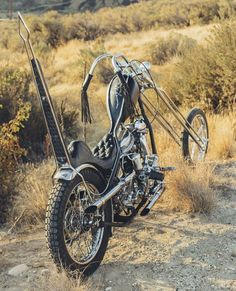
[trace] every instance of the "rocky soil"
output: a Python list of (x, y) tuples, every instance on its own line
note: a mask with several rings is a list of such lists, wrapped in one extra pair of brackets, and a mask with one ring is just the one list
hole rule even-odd
[[(210, 216), (175, 213), (169, 211), (158, 205), (154, 209), (147, 218), (138, 217), (127, 227), (115, 230), (103, 263), (99, 269), (91, 278), (87, 289), (92, 290), (169, 290), (236, 290), (236, 162), (229, 162), (217, 166), (215, 170), (217, 177), (215, 185), (217, 196), (217, 206)], [(41, 284), (50, 273), (55, 272), (46, 248), (43, 230), (35, 230), (28, 234), (15, 234), (7, 235), (6, 230), (2, 229), (0, 244), (0, 290), (10, 290), (14, 291), (27, 290), (41, 290)]]

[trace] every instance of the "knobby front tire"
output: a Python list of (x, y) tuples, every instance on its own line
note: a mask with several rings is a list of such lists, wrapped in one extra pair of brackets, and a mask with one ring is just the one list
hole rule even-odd
[[(97, 246), (95, 247), (90, 259), (88, 254), (87, 259), (78, 259), (80, 251), (80, 245), (82, 240), (82, 236), (86, 236), (86, 230), (82, 230), (77, 240), (70, 239), (70, 235), (75, 233), (80, 228), (82, 224), (80, 220), (82, 216), (82, 201), (88, 200), (83, 189), (82, 193), (78, 191), (78, 185), (84, 185), (80, 176), (76, 175), (73, 181), (58, 181), (55, 185), (50, 196), (48, 203), (46, 215), (46, 224), (45, 222), (47, 243), (51, 257), (59, 270), (64, 269), (69, 275), (76, 276), (80, 274), (87, 276), (91, 275), (99, 266), (105, 254), (110, 236), (110, 228), (98, 226), (96, 229), (91, 229), (89, 234), (92, 237), (91, 250), (94, 244), (93, 237), (99, 233)], [(99, 193), (103, 191), (105, 187), (105, 182), (100, 173), (93, 169), (88, 168), (82, 171), (82, 173), (85, 181)], [(104, 220), (110, 222), (112, 221), (112, 213), (111, 204), (106, 204), (100, 212)], [(73, 245), (76, 241), (78, 244), (78, 252), (73, 250)], [(73, 241), (71, 246), (72, 252), (67, 243)], [(74, 194), (79, 192), (80, 199)], [(85, 244), (85, 238), (83, 244)]]

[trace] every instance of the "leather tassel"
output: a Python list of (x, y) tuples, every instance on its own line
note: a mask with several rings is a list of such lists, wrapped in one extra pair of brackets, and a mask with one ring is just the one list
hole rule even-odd
[(91, 117), (89, 103), (88, 99), (87, 90), (86, 90), (83, 88), (81, 92), (81, 116), (82, 122), (86, 123), (90, 123), (92, 122)]

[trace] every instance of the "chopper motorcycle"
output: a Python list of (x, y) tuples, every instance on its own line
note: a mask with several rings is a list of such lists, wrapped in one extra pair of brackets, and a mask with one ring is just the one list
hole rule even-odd
[[(32, 70), (33, 75), (55, 158), (57, 169), (53, 177), (54, 186), (50, 195), (46, 215), (46, 234), (48, 247), (52, 258), (59, 269), (64, 269), (71, 275), (81, 273), (85, 276), (92, 274), (99, 266), (102, 261), (112, 234), (113, 227), (120, 227), (125, 225), (133, 219), (138, 213), (142, 216), (146, 216), (161, 196), (165, 189), (165, 172), (175, 169), (171, 167), (160, 167), (152, 125), (147, 115), (147, 111), (182, 149), (183, 158), (192, 163), (203, 160), (208, 148), (208, 129), (207, 122), (204, 112), (197, 108), (192, 109), (186, 119), (165, 91), (157, 86), (153, 79), (147, 62), (129, 61), (123, 54), (103, 54), (95, 59), (83, 83), (81, 94), (81, 103), (82, 121), (91, 123), (91, 118), (87, 91), (97, 65), (105, 59), (110, 59), (114, 70), (114, 75), (108, 87), (106, 100), (108, 113), (110, 121), (110, 128), (107, 133), (92, 150), (84, 141), (74, 140), (66, 147), (39, 61), (35, 56), (30, 39), (30, 32), (22, 16), (18, 12), (19, 22), (19, 33), (24, 43)], [(152, 90), (164, 103), (169, 113), (173, 114), (177, 122), (184, 130), (180, 133), (173, 127), (162, 112), (145, 95), (146, 90)]]

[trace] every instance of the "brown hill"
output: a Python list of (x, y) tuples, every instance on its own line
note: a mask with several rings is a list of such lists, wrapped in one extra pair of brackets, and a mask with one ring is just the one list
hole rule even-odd
[(88, 10), (91, 11), (95, 11), (104, 7), (114, 7), (118, 6), (129, 5), (133, 3), (139, 2), (139, 0), (46, 0), (17, 0), (13, 1), (9, 0), (2, 0), (0, 4), (0, 11), (7, 13), (10, 7), (12, 1), (12, 8), (14, 13), (18, 10), (26, 12), (34, 12), (38, 13), (43, 12), (50, 10), (55, 10), (65, 12), (75, 12), (79, 11), (83, 12)]

